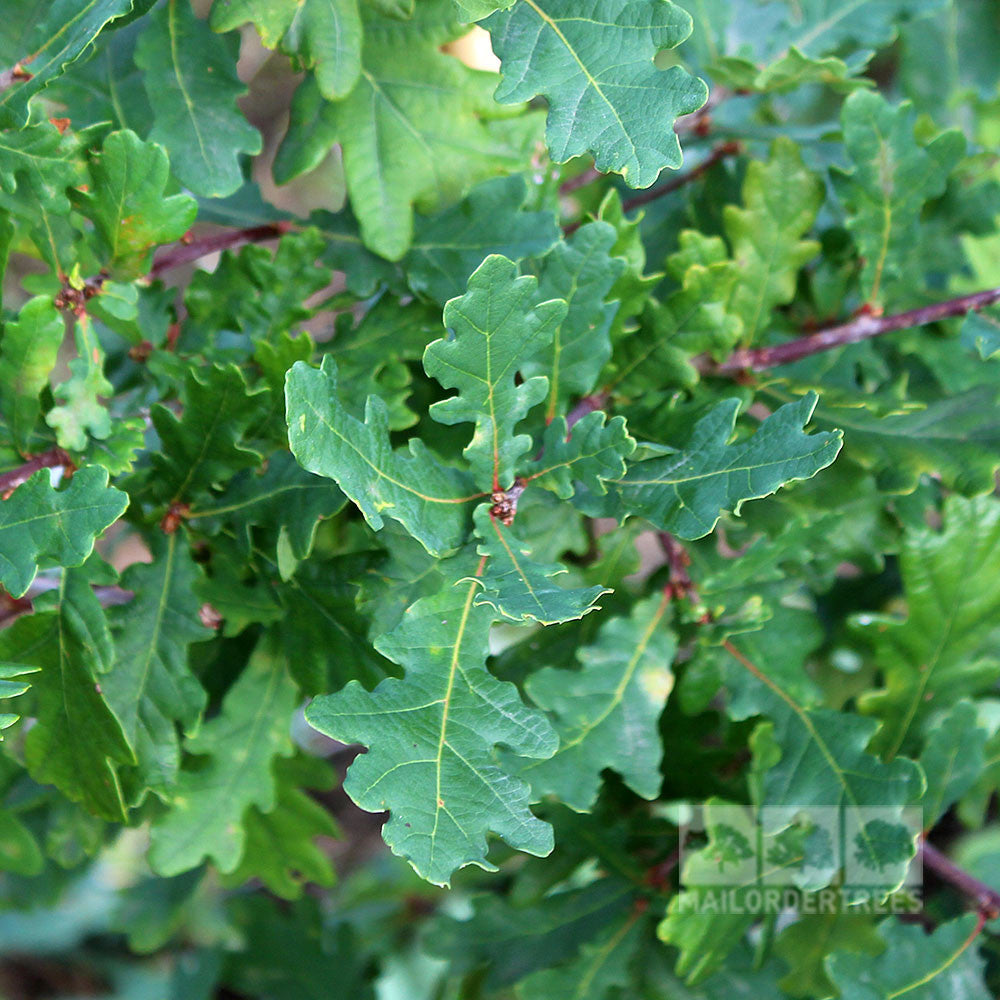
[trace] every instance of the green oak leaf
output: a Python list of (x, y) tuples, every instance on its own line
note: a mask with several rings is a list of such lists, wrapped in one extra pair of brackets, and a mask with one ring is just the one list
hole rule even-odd
[(611, 354), (610, 328), (617, 311), (617, 304), (604, 301), (625, 268), (625, 261), (611, 256), (618, 235), (609, 223), (595, 221), (581, 226), (570, 240), (558, 243), (539, 264), (538, 300), (561, 299), (567, 302), (567, 314), (556, 329), (553, 338), (525, 368), (525, 375), (546, 375), (550, 381), (546, 415), (549, 420), (564, 409), (569, 398), (585, 395), (593, 390), (599, 374)]
[(405, 668), (405, 679), (386, 679), (370, 693), (354, 680), (337, 693), (316, 698), (305, 711), (311, 726), (340, 742), (365, 744), (370, 749), (351, 764), (344, 789), (360, 807), (371, 812), (390, 811), (382, 836), (395, 853), (407, 859), (424, 879), (446, 886), (455, 870), (471, 864), (493, 871), (486, 857), (486, 833), (494, 832), (516, 849), (544, 857), (553, 849), (552, 829), (530, 813), (528, 783), (498, 767), (493, 750), (500, 743), (519, 756), (546, 757), (556, 750), (557, 738), (542, 713), (524, 706), (513, 684), (497, 681), (484, 669), (493, 610), (473, 603), (480, 584), (470, 574), (476, 562), (463, 555), (452, 565), (440, 592), (411, 604), (394, 630), (376, 640), (376, 649)]
[[(65, 796), (101, 818), (124, 822), (127, 813), (119, 776), (119, 767), (134, 763), (133, 752), (117, 717), (101, 693), (100, 679), (112, 662), (114, 653), (105, 613), (91, 587), (86, 569), (66, 569), (49, 605), (17, 621), (0, 635), (0, 660), (27, 662), (42, 668), (32, 679), (35, 723), (25, 737), (24, 751), (27, 768), (37, 782), (55, 784)], [(89, 470), (79, 471), (74, 481)]]
[(144, 143), (134, 132), (123, 130), (109, 135), (90, 167), (92, 181), (91, 190), (79, 197), (82, 211), (93, 221), (106, 255), (107, 267), (114, 278), (122, 280), (138, 278), (148, 272), (155, 246), (180, 239), (193, 223), (197, 212), (197, 202), (184, 194), (164, 196), (169, 177), (169, 161), (163, 148), (153, 143)]
[[(948, 396), (942, 396), (919, 408), (881, 415), (865, 408), (860, 400), (848, 400), (842, 405), (836, 400), (820, 401), (813, 414), (813, 421), (819, 428), (842, 428), (845, 456), (875, 472), (878, 486), (883, 492), (911, 494), (924, 473), (938, 477), (944, 486), (966, 495), (976, 495), (992, 489), (995, 473), (1000, 466), (1000, 425), (993, 416), (1000, 403), (1000, 390), (995, 385), (985, 384)], [(761, 389), (761, 398), (769, 401), (786, 402), (802, 392), (791, 393), (778, 383)]]
[(586, 588), (563, 588), (554, 583), (552, 578), (566, 572), (566, 567), (560, 564), (541, 564), (532, 560), (530, 547), (518, 538), (491, 513), (489, 505), (481, 504), (474, 513), (476, 533), (481, 541), (477, 552), (487, 559), (484, 571), (473, 579), (474, 584), (482, 589), (475, 594), (475, 606), (489, 605), (500, 616), (515, 622), (536, 622), (546, 625), (577, 619), (596, 609), (594, 602), (609, 590), (599, 585)]
[(569, 962), (531, 974), (518, 985), (517, 994), (519, 1000), (550, 1000), (554, 997), (585, 997), (601, 1000), (629, 987), (630, 966), (644, 938), (643, 909), (639, 906), (626, 916), (610, 923), (591, 941), (582, 946), (578, 955)]
[[(41, 670), (39, 666), (17, 663), (0, 663), (0, 699), (6, 701), (26, 693), (31, 688), (31, 683), (21, 678)], [(3, 738), (2, 731), (8, 728), (19, 720), (21, 716), (17, 714), (6, 712), (0, 712), (0, 742)]]
[(812, 226), (823, 200), (824, 191), (820, 178), (806, 168), (797, 144), (789, 138), (783, 137), (773, 142), (767, 162), (753, 160), (748, 166), (742, 189), (743, 207), (728, 205), (723, 209), (725, 231), (730, 243), (737, 278), (727, 308), (742, 321), (741, 339), (745, 343), (754, 343), (766, 328), (775, 307), (789, 302), (794, 297), (798, 272), (802, 266), (819, 252), (819, 243), (801, 238)]
[(313, 69), (320, 92), (327, 98), (333, 100), (345, 97), (357, 83), (361, 70), (362, 26), (357, 0), (275, 0), (262, 4), (256, 0), (225, 0), (212, 6), (211, 25), (215, 31), (228, 31), (252, 20), (260, 33), (263, 44), (270, 48), (279, 47), (293, 57), (301, 66)]
[(853, 43), (858, 49), (879, 48), (894, 40), (900, 23), (931, 13), (945, 5), (942, 0), (820, 0), (801, 0), (793, 5), (782, 4), (783, 22), (767, 39), (772, 51), (784, 51), (793, 47), (810, 56), (824, 55), (837, 50), (846, 43)]
[(253, 528), (259, 525), (271, 530), (277, 540), (284, 537), (294, 559), (303, 560), (310, 554), (319, 522), (335, 514), (345, 506), (346, 499), (341, 491), (326, 479), (307, 472), (296, 463), (292, 455), (279, 451), (269, 458), (265, 471), (246, 470), (233, 477), (223, 492), (189, 513), (188, 518), (198, 529), (213, 533), (228, 525), (234, 526), (240, 540), (248, 552), (252, 549)]
[(78, 355), (69, 362), (70, 377), (52, 390), (58, 404), (46, 413), (46, 423), (54, 430), (60, 447), (73, 451), (85, 451), (89, 438), (104, 440), (111, 434), (112, 427), (109, 409), (101, 402), (101, 398), (111, 397), (115, 390), (104, 374), (105, 355), (93, 325), (88, 316), (80, 315), (75, 323), (75, 343)]
[[(762, 716), (751, 741), (759, 778), (758, 804), (767, 807), (789, 807), (787, 817), (778, 809), (763, 818), (768, 833), (780, 830), (793, 813), (810, 817), (812, 807), (821, 810), (836, 806), (850, 832), (857, 855), (847, 860), (879, 873), (882, 892), (891, 891), (901, 882), (907, 863), (915, 851), (915, 832), (906, 825), (902, 809), (922, 796), (925, 786), (922, 773), (913, 761), (900, 757), (886, 764), (866, 750), (878, 726), (877, 721), (822, 707), (805, 707), (775, 679), (741, 653), (732, 651), (723, 676), (729, 693), (727, 709), (731, 717), (738, 720)], [(882, 836), (884, 826), (904, 838), (904, 856), (897, 856), (895, 845)], [(871, 811), (877, 807), (878, 813), (874, 820)]]
[(195, 16), (187, 0), (168, 0), (145, 19), (134, 60), (144, 72), (143, 83), (153, 112), (153, 127), (148, 139), (164, 146), (170, 157), (171, 168), (176, 177), (195, 194), (212, 198), (232, 194), (244, 182), (239, 160), (240, 154), (256, 155), (261, 149), (261, 134), (247, 122), (235, 102), (247, 89), (236, 76), (235, 39), (221, 39)]
[(963, 346), (975, 351), (982, 360), (990, 360), (1000, 354), (1000, 320), (996, 309), (988, 309), (969, 313), (962, 324), (960, 336)]
[(208, 367), (201, 379), (193, 368), (186, 373), (181, 416), (159, 403), (151, 411), (152, 423), (161, 439), (161, 450), (152, 454), (155, 476), (150, 486), (156, 498), (171, 503), (187, 501), (240, 470), (259, 466), (262, 455), (242, 443), (243, 435), (260, 412), (269, 394), (266, 389), (250, 390), (241, 371), (234, 365)]
[(28, 6), (26, 20), (21, 20), (15, 12), (13, 23), (5, 22), (5, 40), (0, 47), (5, 65), (20, 63), (29, 71), (28, 78), (10, 81), (0, 95), (0, 128), (20, 128), (28, 123), (30, 100), (86, 51), (109, 22), (130, 12), (133, 0), (55, 0), (51, 3)]
[(570, 499), (574, 493), (574, 482), (581, 482), (594, 494), (604, 494), (607, 490), (606, 481), (621, 479), (626, 469), (625, 459), (635, 451), (635, 441), (629, 436), (624, 417), (608, 418), (600, 411), (592, 411), (576, 422), (569, 431), (565, 417), (558, 417), (548, 424), (544, 433), (542, 454), (526, 468), (524, 478), (554, 492), (560, 499)]
[(126, 494), (108, 485), (108, 471), (96, 466), (88, 466), (77, 471), (63, 490), (53, 488), (49, 469), (39, 470), (0, 503), (0, 583), (13, 597), (20, 597), (26, 592), (34, 579), (40, 564), (54, 563), (66, 567), (80, 566), (92, 552), (96, 537), (120, 517), (128, 505), (129, 499)]
[(464, 293), (470, 275), (489, 254), (499, 254), (515, 261), (542, 255), (558, 241), (560, 236), (554, 215), (547, 211), (527, 211), (524, 206), (529, 192), (522, 174), (487, 180), (477, 186), (460, 202), (433, 216), (416, 218), (413, 244), (404, 262), (409, 287), (443, 305), (450, 299)]
[(658, 70), (653, 63), (658, 51), (674, 48), (692, 32), (691, 17), (680, 7), (666, 0), (523, 0), (508, 11), (497, 11), (483, 24), (492, 35), (494, 50), (501, 60), (503, 77), (495, 96), (502, 103), (526, 101), (543, 94), (550, 104), (545, 139), (556, 163), (590, 151), (598, 170), (620, 172), (630, 187), (650, 187), (664, 167), (678, 168), (683, 160), (673, 125), (676, 117), (696, 111), (707, 99), (707, 86), (676, 65), (667, 70)]
[(626, 475), (608, 486), (618, 493), (623, 513), (644, 517), (660, 529), (687, 538), (698, 538), (712, 531), (724, 509), (737, 513), (744, 500), (766, 497), (788, 482), (811, 477), (834, 460), (842, 445), (840, 432), (803, 433), (802, 428), (809, 420), (817, 402), (814, 394), (782, 407), (766, 418), (752, 437), (730, 444), (740, 401), (733, 399), (720, 402), (696, 424), (686, 446), (675, 453), (630, 464)]
[(0, 811), (0, 870), (11, 872), (24, 876), (36, 876), (41, 874), (45, 867), (45, 858), (32, 832), (12, 811), (4, 809)]
[(152, 869), (161, 876), (179, 875), (210, 857), (224, 874), (237, 868), (245, 847), (244, 815), (252, 805), (268, 813), (275, 805), (275, 783), (272, 767), (273, 759), (292, 755), (290, 728), (297, 697), (295, 684), (287, 676), (284, 658), (276, 653), (271, 640), (263, 638), (244, 669), (225, 696), (220, 714), (204, 724), (184, 745), (190, 752), (210, 757), (201, 769), (180, 771), (169, 809), (152, 824), (149, 858)]
[(1000, 612), (1000, 584), (995, 571), (1000, 554), (1000, 500), (989, 496), (972, 499), (949, 497), (944, 506), (944, 529), (907, 531), (899, 561), (908, 605), (906, 621), (879, 616), (864, 615), (859, 624), (862, 636), (870, 642), (884, 682), (875, 690), (865, 692), (859, 700), (859, 710), (882, 721), (875, 747), (889, 758), (915, 742), (931, 712), (945, 709), (965, 697), (990, 691), (1000, 676), (999, 618)]
[(846, 225), (854, 237), (864, 262), (860, 283), (867, 301), (878, 304), (886, 298), (885, 286), (906, 275), (913, 262), (913, 247), (919, 242), (921, 213), (926, 202), (944, 192), (948, 175), (965, 152), (967, 140), (957, 129), (942, 133), (930, 142), (921, 143), (914, 137), (915, 113), (908, 104), (894, 109), (881, 95), (859, 90), (845, 101), (842, 112), (843, 143), (852, 165), (849, 171), (834, 170), (833, 177), (838, 194), (849, 212)]
[(545, 895), (524, 905), (492, 893), (478, 895), (471, 901), (472, 915), (462, 921), (450, 916), (439, 916), (426, 935), (430, 953), (449, 960), (451, 971), (462, 974), (487, 964), (483, 985), (492, 992), (579, 955), (581, 945), (596, 939), (611, 922), (618, 925), (633, 911), (636, 900), (634, 887), (619, 877), (600, 877), (580, 887), (565, 888)]
[(415, 388), (410, 362), (420, 360), (427, 345), (441, 334), (441, 312), (418, 301), (401, 304), (391, 296), (383, 296), (353, 328), (339, 327), (328, 352), (336, 360), (339, 384), (345, 403), (357, 417), (362, 415), (364, 402), (369, 395), (377, 395), (388, 405), (391, 430), (399, 430), (413, 425), (419, 417), (409, 404)]
[(686, 852), (680, 875), (682, 890), (671, 898), (666, 915), (657, 928), (659, 938), (679, 949), (675, 972), (690, 985), (699, 984), (718, 971), (758, 918), (751, 901), (767, 885), (786, 886), (793, 883), (806, 855), (805, 831), (794, 825), (778, 831), (763, 831), (747, 807), (729, 805), (713, 797), (704, 805), (704, 821), (709, 840), (702, 849)]
[(79, 140), (72, 134), (61, 134), (55, 126), (46, 122), (32, 125), (21, 130), (0, 133), (0, 188), (10, 193), (25, 193), (25, 188), (31, 191), (39, 204), (49, 211), (59, 214), (69, 211), (68, 187), (82, 182), (84, 175)]
[(523, 366), (549, 340), (566, 312), (566, 304), (558, 300), (536, 303), (537, 280), (530, 276), (519, 276), (516, 264), (500, 255), (490, 255), (469, 278), (467, 293), (445, 305), (444, 324), (455, 335), (429, 344), (424, 355), (424, 370), (446, 388), (457, 388), (458, 394), (431, 406), (431, 415), (442, 424), (475, 423), (475, 432), (464, 452), (477, 486), (490, 492), (511, 486), (518, 461), (531, 446), (530, 436), (514, 434), (514, 428), (545, 395), (548, 383), (544, 377), (529, 378), (518, 384), (516, 377)]
[(841, 908), (830, 912), (804, 915), (781, 931), (774, 943), (774, 952), (789, 965), (790, 970), (779, 983), (790, 996), (807, 998), (835, 995), (835, 989), (823, 967), (828, 953), (848, 951), (868, 956), (878, 955), (882, 950), (883, 944), (871, 915), (851, 912)]
[(470, 69), (439, 49), (463, 30), (453, 19), (452, 0), (428, 0), (418, 6), (412, 20), (403, 22), (369, 12), (364, 18), (365, 38), (360, 81), (347, 96), (336, 102), (324, 102), (316, 84), (308, 78), (298, 89), (292, 106), (290, 127), (275, 162), (275, 177), (281, 184), (318, 165), (334, 143), (340, 143), (349, 198), (366, 246), (389, 260), (399, 260), (409, 248), (413, 234), (413, 205), (431, 211), (452, 202), (477, 180), (499, 173), (520, 169), (537, 130), (537, 115), (501, 120), (491, 96), (495, 75)]
[(40, 394), (49, 383), (49, 377), (56, 364), (58, 352), (65, 336), (65, 324), (49, 297), (39, 296), (28, 301), (21, 309), (16, 320), (5, 323), (0, 341), (0, 410), (9, 430), (12, 444), (23, 454), (28, 454), (41, 410)]
[(328, 791), (334, 784), (334, 772), (326, 761), (301, 754), (291, 758), (277, 758), (274, 769), (277, 791), (275, 807), (265, 813), (254, 805), (244, 816), (245, 848), (239, 866), (222, 881), (237, 888), (251, 879), (258, 879), (272, 892), (282, 898), (291, 900), (301, 897), (305, 882), (329, 888), (336, 878), (329, 857), (315, 842), (316, 837), (338, 837), (339, 829), (328, 809), (308, 795), (304, 789)]
[(920, 804), (923, 811), (923, 827), (930, 831), (951, 806), (976, 785), (986, 768), (986, 744), (992, 733), (979, 726), (976, 705), (966, 699), (954, 705), (930, 730), (919, 759), (928, 786)]
[(175, 781), (180, 763), (180, 750), (176, 727), (177, 722), (189, 733), (196, 729), (206, 702), (205, 690), (188, 665), (189, 646), (213, 637), (213, 633), (201, 624), (195, 586), (201, 574), (189, 553), (181, 532), (154, 535), (150, 544), (153, 562), (132, 565), (122, 577), (122, 586), (136, 594), (131, 602), (112, 611), (111, 624), (115, 636), (116, 656), (114, 664), (102, 680), (102, 688), (135, 751), (143, 784), (160, 794), (167, 793)]
[(363, 423), (347, 413), (337, 393), (337, 365), (328, 354), (318, 370), (298, 361), (288, 372), (286, 386), (287, 415), (290, 447), (298, 462), (308, 471), (335, 480), (346, 495), (358, 506), (373, 529), (383, 527), (383, 514), (399, 522), (434, 555), (444, 555), (457, 549), (467, 538), (471, 512), (469, 504), (479, 498), (468, 475), (441, 463), (418, 438), (411, 439), (408, 454), (393, 450), (389, 437), (388, 414), (385, 403), (377, 396), (368, 396)]
[(992, 993), (983, 981), (984, 961), (973, 944), (976, 934), (976, 917), (972, 913), (940, 925), (929, 935), (919, 926), (891, 919), (882, 922), (877, 930), (885, 949), (874, 959), (870, 954), (836, 951), (827, 957), (825, 964), (827, 974), (844, 1000), (888, 1000), (905, 994), (909, 1000), (950, 1000), (959, 996), (966, 1000), (989, 1000)]
[(743, 330), (743, 322), (728, 309), (738, 274), (722, 239), (685, 229), (679, 235), (679, 249), (667, 259), (667, 268), (680, 285), (662, 301), (652, 300), (647, 307), (640, 330), (624, 338), (616, 347), (611, 386), (632, 397), (671, 383), (693, 386), (700, 377), (688, 360), (693, 354), (708, 353), (720, 360), (731, 352), (739, 341)]
[(601, 625), (596, 640), (576, 652), (582, 668), (576, 672), (546, 667), (530, 675), (525, 688), (533, 703), (550, 713), (561, 743), (555, 755), (542, 761), (522, 762), (518, 773), (529, 780), (537, 798), (552, 794), (575, 810), (591, 810), (601, 787), (601, 772), (605, 767), (616, 771), (635, 793), (650, 800), (658, 795), (662, 781), (660, 770), (662, 749), (658, 728), (659, 718), (673, 685), (671, 666), (677, 646), (676, 637), (664, 621), (669, 603), (667, 596), (654, 596), (636, 603), (628, 617), (611, 618)]

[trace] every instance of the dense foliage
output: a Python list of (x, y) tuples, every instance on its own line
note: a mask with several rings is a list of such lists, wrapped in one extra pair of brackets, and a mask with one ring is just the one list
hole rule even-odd
[(0, 657), (0, 996), (39, 997), (451, 1000), (992, 997), (1000, 987), (1000, 697), (1000, 233), (1000, 2), (979, 0), (4, 0), (0, 50)]

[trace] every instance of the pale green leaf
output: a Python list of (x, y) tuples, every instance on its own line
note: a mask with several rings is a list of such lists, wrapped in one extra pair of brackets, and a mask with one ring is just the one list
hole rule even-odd
[(291, 718), (296, 702), (296, 688), (287, 675), (283, 657), (277, 655), (266, 638), (256, 648), (247, 666), (227, 693), (219, 715), (208, 722), (185, 745), (190, 752), (209, 756), (201, 769), (180, 771), (170, 808), (152, 824), (149, 864), (159, 875), (172, 876), (199, 865), (207, 856), (225, 873), (237, 868), (245, 846), (244, 815), (252, 805), (269, 812), (275, 805), (275, 784), (272, 768), (274, 757), (291, 755)]
[(455, 335), (429, 344), (424, 355), (424, 370), (447, 388), (457, 388), (458, 394), (431, 406), (431, 415), (441, 423), (475, 423), (475, 434), (464, 452), (478, 488), (493, 491), (511, 486), (518, 462), (531, 446), (530, 436), (514, 434), (515, 427), (545, 395), (548, 381), (543, 377), (528, 378), (519, 384), (515, 378), (525, 363), (552, 339), (556, 327), (567, 311), (565, 303), (558, 300), (536, 303), (536, 280), (529, 276), (518, 277), (517, 265), (500, 255), (489, 256), (469, 279), (467, 292), (460, 298), (451, 300), (445, 308), (444, 323)]
[(96, 537), (119, 518), (129, 504), (127, 495), (108, 485), (108, 473), (102, 467), (90, 466), (77, 471), (63, 490), (52, 487), (50, 471), (43, 468), (17, 488), (6, 500), (0, 501), (0, 583), (14, 598), (23, 595), (32, 583), (40, 564), (56, 564), (69, 567), (81, 565), (92, 552)]

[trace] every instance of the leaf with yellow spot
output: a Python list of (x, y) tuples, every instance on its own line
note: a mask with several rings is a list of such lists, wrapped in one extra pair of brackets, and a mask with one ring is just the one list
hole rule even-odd
[(631, 789), (648, 800), (657, 797), (661, 784), (660, 764), (663, 753), (657, 723), (673, 685), (672, 663), (677, 645), (675, 635), (668, 626), (668, 598), (659, 594), (637, 603), (629, 616), (612, 618), (603, 624), (594, 643), (576, 652), (583, 669), (572, 671), (547, 667), (529, 676), (525, 687), (532, 702), (549, 712), (561, 741), (557, 753), (545, 760), (522, 762), (518, 772), (530, 781), (537, 798), (553, 794), (572, 808), (583, 812), (592, 808), (600, 789), (603, 768), (616, 770)]

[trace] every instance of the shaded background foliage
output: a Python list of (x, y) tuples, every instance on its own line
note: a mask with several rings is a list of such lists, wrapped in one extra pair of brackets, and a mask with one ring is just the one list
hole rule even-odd
[[(7, 0), (0, 46), (0, 618), (0, 992), (11, 997), (577, 998), (994, 996), (997, 990), (1000, 608), (998, 180), (1000, 6), (993, 0), (213, 0)], [(788, 822), (764, 830), (764, 849), (794, 884), (798, 906), (780, 914), (714, 912), (699, 874), (745, 856), (743, 835), (720, 818), (723, 804), (789, 807)], [(815, 807), (832, 805), (856, 823), (855, 860), (885, 876), (883, 911), (809, 912), (819, 892), (842, 878), (818, 842)], [(911, 858), (924, 863), (926, 895), (919, 915), (887, 916)], [(708, 829), (679, 865), (686, 801), (708, 802)], [(901, 821), (908, 806), (922, 812), (921, 836)]]

